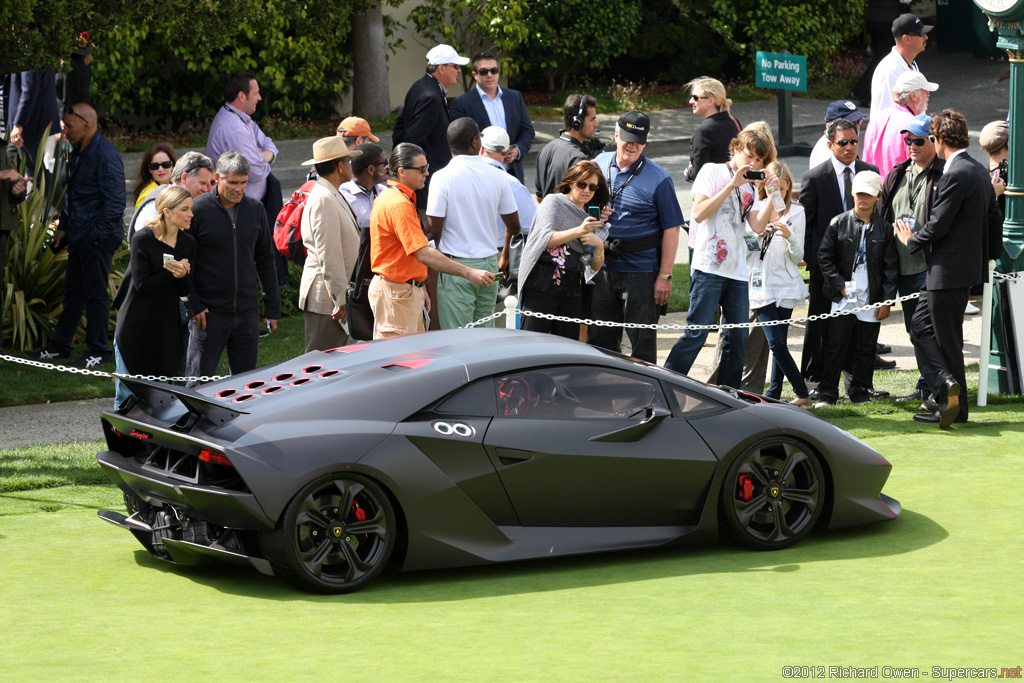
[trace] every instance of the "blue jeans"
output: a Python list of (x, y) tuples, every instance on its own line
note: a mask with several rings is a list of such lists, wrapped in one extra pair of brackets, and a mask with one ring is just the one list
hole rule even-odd
[[(770, 384), (767, 394), (770, 398), (779, 399), (781, 395), (783, 379), (788, 378), (798, 398), (808, 398), (808, 392), (806, 384), (800, 371), (788, 348), (787, 340), (788, 336), (788, 324), (784, 325), (767, 325), (762, 328), (766, 336), (768, 344), (773, 356), (773, 361)], [(758, 322), (764, 322), (790, 319), (793, 309), (780, 307), (773, 303), (756, 310)]]
[(53, 337), (48, 345), (54, 349), (68, 353), (72, 351), (73, 338), (78, 329), (84, 311), (86, 318), (86, 343), (89, 351), (98, 355), (106, 355), (112, 353), (108, 341), (110, 301), (108, 280), (114, 253), (121, 244), (121, 237), (111, 237), (97, 244), (87, 243), (80, 244), (69, 250), (64, 285), (63, 309), (56, 326)]
[[(129, 397), (134, 395), (120, 379), (115, 379), (115, 409), (119, 407)], [(113, 347), (115, 360), (115, 371), (120, 374), (131, 374), (127, 368), (121, 355), (115, 339)]]
[[(927, 270), (920, 273), (909, 275), (900, 275), (897, 284), (897, 290), (900, 297), (922, 291), (925, 287)], [(902, 302), (905, 328), (909, 336), (911, 332), (911, 322), (920, 299), (911, 299)], [(926, 392), (930, 392), (930, 388), (921, 371), (922, 365), (918, 357), (917, 364), (920, 373), (915, 389)], [(917, 351), (915, 345), (915, 357), (917, 357)]]
[[(734, 280), (701, 271), (694, 271), (691, 276), (693, 284), (687, 321), (691, 325), (710, 325), (717, 311), (721, 306), (723, 323), (747, 323), (749, 314), (747, 281)], [(745, 327), (724, 330), (722, 359), (718, 371), (718, 384), (739, 388), (741, 382), (748, 331)], [(701, 349), (708, 334), (708, 329), (694, 330), (687, 329), (674, 345), (665, 364), (665, 368), (684, 374), (688, 373)]]

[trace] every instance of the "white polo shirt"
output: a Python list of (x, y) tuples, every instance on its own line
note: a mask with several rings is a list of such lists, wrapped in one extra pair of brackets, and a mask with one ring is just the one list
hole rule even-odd
[(430, 184), (426, 215), (430, 217), (441, 217), (445, 219), (439, 249), (442, 253), (461, 258), (487, 258), (496, 254), (495, 225), (500, 216), (517, 213), (517, 205), (507, 178), (508, 174), (488, 164), (485, 158), (475, 155), (456, 155), (447, 166), (434, 174)]

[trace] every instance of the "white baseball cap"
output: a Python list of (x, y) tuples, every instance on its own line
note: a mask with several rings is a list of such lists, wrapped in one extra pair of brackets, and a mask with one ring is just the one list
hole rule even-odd
[(445, 44), (439, 44), (431, 49), (426, 56), (429, 65), (437, 65), (450, 64), (465, 65), (469, 63), (470, 59), (459, 55), (455, 49), (449, 45)]
[(908, 71), (899, 75), (893, 88), (894, 92), (908, 93), (923, 89), (929, 92), (934, 92), (939, 89), (939, 85), (929, 81), (918, 71)]
[(882, 182), (881, 177), (878, 173), (871, 171), (861, 171), (856, 174), (852, 181), (852, 193), (857, 194), (862, 193), (871, 195), (877, 197), (880, 195)]
[(506, 130), (499, 126), (487, 126), (481, 133), (481, 142), (483, 147), (489, 151), (503, 153), (510, 147), (510, 140)]

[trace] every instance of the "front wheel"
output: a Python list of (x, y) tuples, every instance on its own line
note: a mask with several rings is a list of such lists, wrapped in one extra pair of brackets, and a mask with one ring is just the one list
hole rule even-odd
[(733, 462), (723, 484), (720, 509), (724, 530), (741, 545), (760, 550), (776, 550), (791, 546), (809, 534), (823, 511), (826, 497), (827, 483), (818, 457), (805, 446), (794, 440), (783, 438), (773, 438), (753, 445)]
[(394, 549), (396, 541), (396, 525), (393, 507), (386, 493), (378, 484), (360, 475), (346, 474), (321, 478), (307, 485), (292, 499), (274, 530), (261, 535), (261, 546), (276, 575), (298, 588), (323, 593), (348, 593), (362, 588), (383, 571)]

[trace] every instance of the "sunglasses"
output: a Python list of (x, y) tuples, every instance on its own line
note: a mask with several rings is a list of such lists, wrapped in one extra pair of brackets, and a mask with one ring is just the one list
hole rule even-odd
[(496, 67), (488, 69), (486, 68), (477, 70), (476, 73), (482, 76), (486, 76), (492, 74), (497, 76), (500, 72), (500, 67)]
[(429, 163), (418, 167), (413, 167), (411, 166), (401, 167), (407, 170), (414, 170), (426, 174), (429, 168)]
[(906, 146), (915, 146), (922, 147), (928, 140), (925, 138), (912, 138), (908, 136), (904, 136), (903, 141)]
[(845, 147), (848, 145), (852, 145), (857, 146), (860, 141), (858, 136), (850, 139), (835, 140), (833, 144), (837, 145), (840, 147)]
[(689, 99), (689, 101), (698, 101), (702, 99), (711, 99), (710, 96), (703, 96), (691, 95)]
[(87, 123), (88, 123), (88, 120), (72, 108), (70, 109), (69, 109), (67, 113), (77, 117), (83, 121)]
[(182, 173), (187, 174), (199, 168), (206, 168), (212, 172), (214, 171), (214, 167), (212, 163), (209, 159), (204, 157), (200, 160), (190, 165), (183, 170)]
[(160, 168), (169, 169), (173, 168), (175, 162), (169, 160), (162, 162), (152, 162), (148, 164), (148, 169), (151, 171), (155, 171)]
[(593, 193), (597, 191), (600, 185), (594, 184), (590, 184), (583, 181), (578, 181), (574, 183), (577, 189), (584, 190), (588, 190)]

